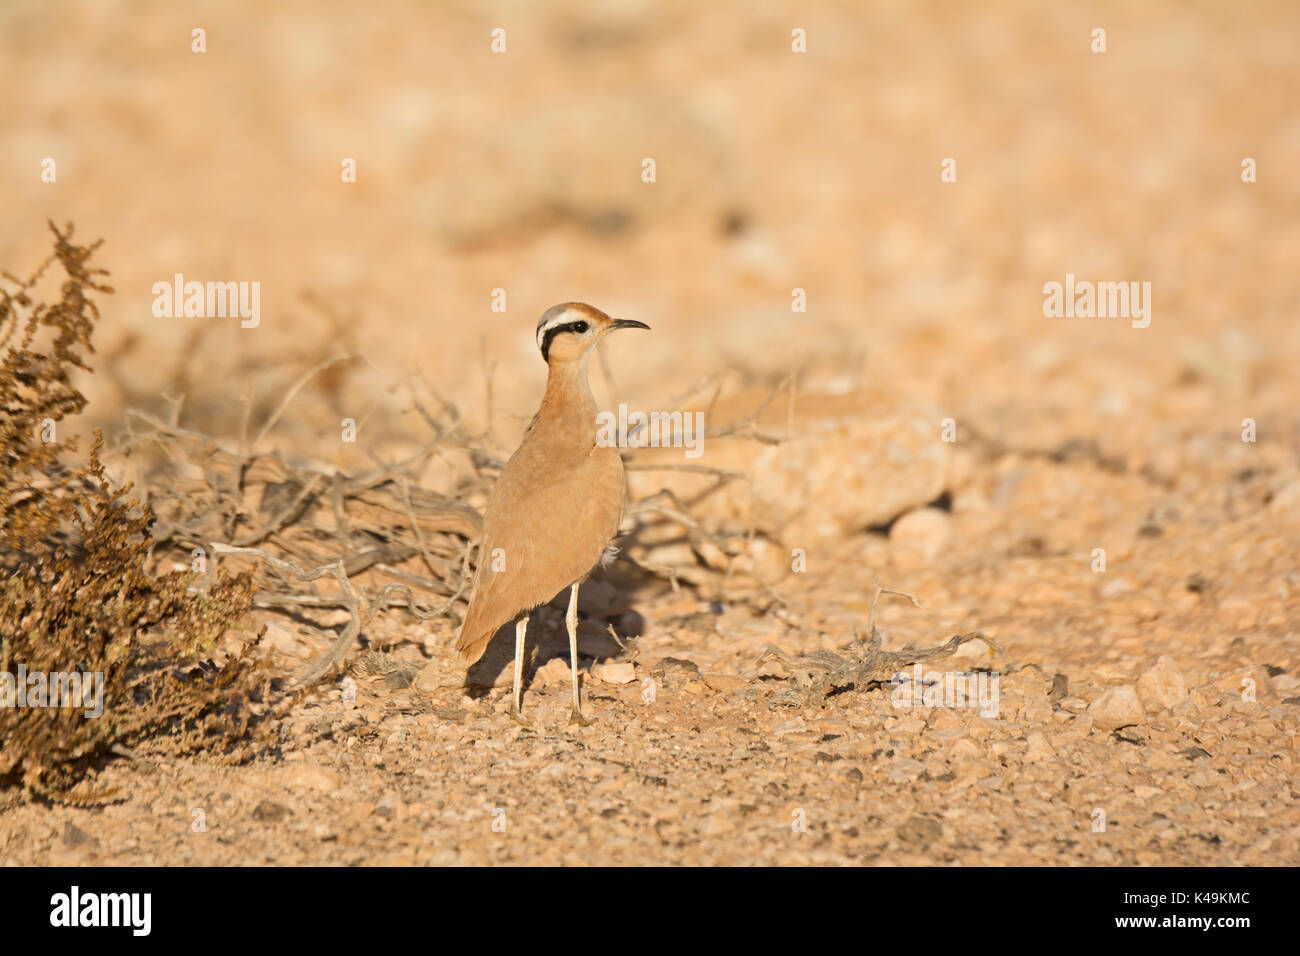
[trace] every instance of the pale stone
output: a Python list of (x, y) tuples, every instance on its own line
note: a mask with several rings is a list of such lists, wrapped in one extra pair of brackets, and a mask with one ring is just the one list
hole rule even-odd
[(975, 639), (961, 644), (953, 655), (954, 660), (967, 660), (984, 661), (992, 659), (995, 655), (993, 647), (982, 639)]
[(534, 672), (532, 682), (540, 688), (551, 688), (567, 686), (572, 682), (572, 673), (566, 658), (554, 657), (547, 661)]
[(704, 683), (711, 689), (718, 692), (726, 692), (746, 686), (748, 682), (743, 678), (730, 674), (706, 672), (700, 676)]
[(593, 665), (591, 669), (592, 676), (601, 681), (608, 684), (620, 685), (632, 683), (636, 680), (635, 666), (632, 662), (624, 661), (601, 661)]
[(1168, 656), (1161, 656), (1155, 665), (1144, 673), (1138, 680), (1137, 691), (1140, 698), (1144, 701), (1153, 701), (1165, 708), (1171, 708), (1189, 697), (1185, 680), (1175, 661)]
[(1029, 763), (1036, 763), (1049, 762), (1055, 758), (1055, 752), (1042, 733), (1036, 732), (1027, 735), (1027, 748), (1024, 760)]
[(1288, 674), (1283, 674), (1276, 677), (1272, 678), (1272, 683), (1275, 690), (1282, 696), (1287, 698), (1297, 696), (1300, 691), (1300, 680)]
[(1088, 712), (1092, 719), (1093, 726), (1102, 731), (1110, 731), (1127, 726), (1142, 724), (1146, 718), (1136, 689), (1131, 684), (1107, 690), (1089, 707)]
[(337, 773), (322, 766), (309, 764), (299, 764), (285, 769), (279, 776), (281, 785), (289, 789), (310, 789), (325, 793), (330, 793), (339, 789), (341, 784)]
[(940, 509), (927, 507), (908, 512), (896, 521), (890, 530), (890, 542), (897, 547), (912, 549), (932, 558), (941, 552), (951, 536), (951, 520), (948, 514)]
[(430, 692), (453, 683), (462, 683), (463, 677), (458, 673), (453, 681), (444, 671), (450, 670), (450, 667), (437, 660), (432, 660), (419, 670), (411, 686), (416, 690), (424, 692)]

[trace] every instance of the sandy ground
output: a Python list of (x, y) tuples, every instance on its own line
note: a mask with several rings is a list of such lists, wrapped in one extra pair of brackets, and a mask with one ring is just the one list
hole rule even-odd
[[(0, 815), (0, 859), (7, 863), (467, 863), (1288, 864), (1300, 857), (1295, 771), (1300, 754), (1300, 271), (1298, 10), (1289, 4), (813, 5), (671, 3), (355, 5), (13, 2), (0, 11), (0, 266), (23, 273), (45, 255), (48, 217), (101, 237), (117, 294), (105, 302), (84, 425), (118, 429), (125, 406), (161, 411), (183, 394), (181, 421), (233, 440), (317, 360), (359, 356), (309, 386), (267, 441), (292, 458), (354, 471), (402, 457), (428, 437), (408, 400), (413, 382), (431, 383), (508, 455), (535, 407), (545, 375), (531, 332), (546, 306), (574, 298), (654, 326), (643, 339), (608, 342), (592, 383), (602, 404), (664, 410), (701, 379), (722, 372), (737, 404), (796, 374), (767, 424), (784, 440), (769, 451), (707, 441), (699, 463), (749, 469), (754, 489), (702, 502), (695, 513), (725, 535), (757, 534), (768, 613), (703, 579), (679, 588), (616, 565), (583, 599), (584, 690), (597, 725), (570, 728), (560, 614), (546, 614), (525, 700), (532, 731), (507, 719), (502, 688), (470, 696), (451, 658), (454, 626), (385, 613), (364, 636), (393, 673), (352, 672), (357, 700), (336, 680), (303, 697), (283, 723), (280, 747), (246, 766), (163, 760), (106, 766), (99, 781), (127, 795), (99, 810), (19, 804)], [(769, 643), (791, 654), (845, 649), (865, 623), (878, 584), (913, 594), (922, 607), (885, 597), (878, 618), (889, 650), (978, 630), (989, 636), (933, 668), (998, 678), (996, 713), (955, 706), (905, 707), (889, 683), (800, 698), (790, 668), (757, 660)], [(261, 322), (153, 316), (151, 286), (180, 272), (193, 279), (261, 282)], [(1151, 282), (1150, 320), (1044, 316), (1044, 285), (1079, 280)], [(286, 675), (326, 648), (301, 620), (267, 613), (268, 643)], [(633, 472), (634, 497), (686, 478)], [(357, 445), (337, 441), (342, 417), (362, 423)], [(793, 28), (807, 30), (807, 54), (790, 51)], [(506, 29), (507, 52), (490, 51), (492, 28)], [(57, 160), (57, 182), (41, 182), (43, 158)], [(192, 29), (206, 29), (206, 53), (191, 52)], [(358, 182), (339, 181), (350, 156)]]

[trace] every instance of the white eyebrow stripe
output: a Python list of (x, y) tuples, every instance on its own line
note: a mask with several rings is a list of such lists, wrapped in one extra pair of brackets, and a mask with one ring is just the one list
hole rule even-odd
[(560, 325), (564, 325), (571, 321), (570, 312), (566, 311), (558, 315), (549, 322), (544, 324), (540, 323), (537, 330), (536, 342), (539, 350), (542, 346), (547, 332), (551, 329)]

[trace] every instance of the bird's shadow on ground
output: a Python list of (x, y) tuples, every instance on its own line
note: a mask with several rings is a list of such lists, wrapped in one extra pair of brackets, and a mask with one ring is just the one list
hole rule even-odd
[[(645, 630), (646, 620), (634, 607), (636, 593), (655, 579), (649, 574), (620, 564), (594, 573), (579, 589), (578, 653), (580, 669), (584, 663), (615, 659), (635, 654), (635, 641)], [(570, 593), (567, 587), (547, 604), (534, 609), (530, 615), (526, 638), (525, 663), (522, 686), (527, 689), (536, 670), (556, 656), (568, 661), (569, 651), (565, 617)], [(481, 658), (467, 669), (465, 685), (469, 697), (477, 699), (490, 695), (503, 677), (512, 674), (515, 645), (515, 623), (513, 619), (498, 628)]]

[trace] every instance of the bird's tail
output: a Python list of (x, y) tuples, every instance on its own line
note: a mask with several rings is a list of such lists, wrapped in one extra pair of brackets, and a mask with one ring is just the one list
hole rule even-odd
[(487, 626), (483, 618), (483, 601), (484, 595), (481, 589), (483, 569), (482, 564), (482, 555), (485, 544), (479, 543), (479, 564), (475, 571), (471, 592), (471, 596), (455, 646), (458, 666), (469, 667), (482, 657), (497, 628)]
[(473, 620), (471, 616), (467, 616), (465, 624), (462, 628), (456, 644), (457, 660), (458, 666), (469, 667), (481, 658), (495, 633), (496, 628), (489, 629), (485, 633), (482, 626)]

